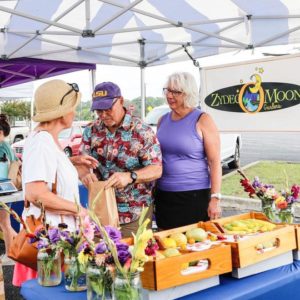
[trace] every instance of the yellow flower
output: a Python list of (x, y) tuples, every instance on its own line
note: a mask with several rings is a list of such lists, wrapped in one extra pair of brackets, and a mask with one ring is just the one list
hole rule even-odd
[(84, 254), (84, 251), (81, 251), (78, 255), (78, 260), (80, 264), (85, 265), (87, 264), (89, 257), (89, 256)]
[(283, 196), (279, 196), (279, 197), (275, 199), (275, 204), (277, 204), (281, 202), (285, 202), (285, 198)]
[(153, 237), (153, 233), (151, 229), (146, 229), (148, 230), (143, 231), (139, 237), (139, 241), (143, 241), (141, 242), (146, 243)]

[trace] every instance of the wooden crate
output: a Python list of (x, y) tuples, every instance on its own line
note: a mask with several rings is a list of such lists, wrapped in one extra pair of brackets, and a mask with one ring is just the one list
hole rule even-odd
[(300, 251), (300, 224), (294, 224), (295, 229), (296, 243), (296, 250), (299, 251)]
[[(141, 273), (142, 284), (145, 289), (156, 290), (161, 290), (214, 276), (232, 271), (231, 258), (231, 251), (229, 245), (220, 244), (218, 245), (214, 245), (209, 249), (197, 252), (185, 251), (179, 256), (165, 258), (161, 256), (155, 257), (150, 261), (146, 262), (144, 266), (144, 272)], [(209, 263), (208, 269), (204, 271), (187, 275), (183, 275), (182, 270), (182, 265), (191, 262), (201, 260), (207, 259)], [(155, 237), (162, 250), (163, 246), (161, 240), (165, 237), (175, 232), (184, 232), (195, 227), (204, 227), (205, 223), (200, 223), (160, 232), (154, 234)]]
[(2, 267), (2, 265), (0, 262), (0, 300), (5, 300), (4, 282)]
[[(274, 230), (251, 236), (248, 239), (231, 242), (225, 240), (224, 243), (231, 246), (232, 256), (232, 264), (234, 268), (241, 268), (267, 259), (292, 250), (296, 248), (296, 239), (294, 225), (276, 224), (276, 228)], [(235, 220), (249, 219), (251, 218), (269, 221), (263, 213), (251, 212), (243, 214), (224, 218), (213, 221), (206, 222), (206, 229), (215, 233), (224, 233), (222, 225)], [(277, 246), (272, 250), (263, 252), (257, 251), (256, 246), (265, 242), (267, 242), (274, 239), (277, 241)]]

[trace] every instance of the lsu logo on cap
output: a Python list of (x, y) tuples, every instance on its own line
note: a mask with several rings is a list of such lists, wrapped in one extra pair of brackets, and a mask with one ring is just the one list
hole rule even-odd
[(93, 94), (93, 98), (98, 97), (103, 97), (107, 96), (108, 92), (105, 90), (101, 90), (99, 91), (95, 91)]

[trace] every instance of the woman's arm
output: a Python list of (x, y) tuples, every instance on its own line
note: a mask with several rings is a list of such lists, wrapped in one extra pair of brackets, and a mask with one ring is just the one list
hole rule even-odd
[[(202, 136), (204, 143), (204, 147), (210, 171), (211, 183), (211, 194), (220, 193), (221, 190), (222, 172), (220, 154), (220, 138), (218, 130), (214, 122), (210, 116), (206, 113), (202, 115), (197, 124), (197, 129), (198, 133)], [(210, 218), (213, 219), (217, 218), (221, 216), (220, 200), (217, 198), (211, 198), (209, 205), (208, 212)]]
[[(26, 200), (32, 203), (38, 207), (40, 202), (46, 210), (59, 214), (66, 215), (77, 215), (78, 212), (76, 203), (66, 200), (50, 191), (49, 190), (47, 184), (43, 181), (35, 181), (37, 182), (26, 183), (26, 192), (25, 194)], [(80, 207), (80, 211), (85, 210), (84, 208)]]

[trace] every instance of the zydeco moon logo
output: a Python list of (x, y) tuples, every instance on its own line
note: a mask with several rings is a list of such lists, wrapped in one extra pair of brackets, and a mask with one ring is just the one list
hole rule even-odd
[[(205, 100), (206, 105), (214, 109), (225, 111), (234, 112), (253, 114), (260, 112), (268, 112), (283, 109), (300, 104), (300, 85), (277, 82), (262, 82), (261, 74), (253, 74), (250, 78), (252, 81), (248, 83), (228, 87), (215, 91), (207, 96)], [(262, 73), (263, 69), (259, 67), (260, 73)]]

